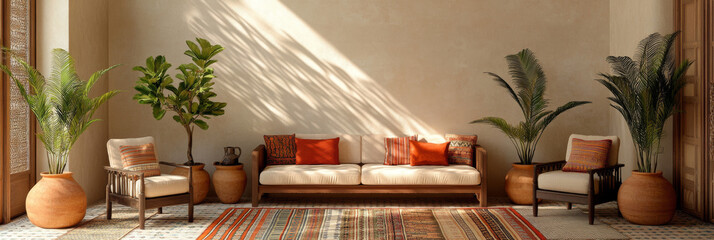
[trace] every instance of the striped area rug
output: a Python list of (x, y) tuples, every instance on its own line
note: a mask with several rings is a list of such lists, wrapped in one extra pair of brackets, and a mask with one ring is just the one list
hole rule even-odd
[(348, 209), (316, 208), (311, 209), (299, 208), (230, 208), (223, 212), (197, 239), (545, 239), (545, 237), (517, 212), (511, 208), (385, 208)]

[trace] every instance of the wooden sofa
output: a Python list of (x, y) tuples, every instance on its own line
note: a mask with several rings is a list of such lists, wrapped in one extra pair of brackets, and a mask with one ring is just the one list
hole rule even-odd
[[(487, 207), (487, 154), (485, 149), (479, 146), (474, 147), (474, 166), (465, 165), (435, 166), (411, 166), (407, 165), (391, 166), (382, 165), (384, 150), (379, 146), (385, 135), (340, 135), (340, 165), (275, 165), (271, 167), (266, 165), (266, 150), (264, 145), (257, 146), (252, 153), (252, 206), (257, 207), (263, 195), (269, 193), (470, 193), (475, 194), (481, 207)], [(319, 184), (311, 183), (305, 178), (312, 178), (320, 173), (322, 167), (334, 167), (348, 173), (337, 176), (333, 176), (329, 179), (332, 183)], [(375, 176), (380, 174), (383, 170), (382, 178), (396, 171), (407, 174), (412, 173), (417, 174), (420, 182), (412, 184), (402, 184), (403, 181), (409, 181), (410, 176), (406, 176), (407, 180), (402, 179), (381, 179), (374, 180)], [(299, 135), (295, 137), (317, 139), (334, 137), (338, 135), (314, 135)], [(281, 172), (269, 171), (270, 177), (266, 172), (266, 168), (282, 168)], [(357, 180), (354, 176), (354, 169), (358, 169)], [(447, 182), (433, 182), (440, 178)], [(374, 174), (368, 173), (369, 169), (373, 169)], [(443, 173), (447, 171), (452, 173)]]

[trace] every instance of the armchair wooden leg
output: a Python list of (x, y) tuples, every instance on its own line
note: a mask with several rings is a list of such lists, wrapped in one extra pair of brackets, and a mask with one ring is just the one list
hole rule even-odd
[(142, 198), (139, 204), (139, 228), (143, 230), (144, 228), (145, 230), (145, 203)]
[(157, 211), (158, 211), (158, 214), (162, 214), (163, 213), (162, 208), (163, 207), (159, 207)]
[(106, 218), (107, 220), (111, 220), (112, 216), (112, 203), (110, 197), (109, 191), (107, 191), (106, 196)]
[(536, 217), (538, 216), (538, 202), (537, 198), (534, 198), (533, 205), (532, 203), (533, 212), (533, 216)]
[(594, 219), (595, 205), (591, 202), (588, 207), (589, 215), (589, 224), (592, 225), (594, 224)]
[(193, 198), (192, 196), (190, 201), (189, 199), (188, 206), (188, 222), (193, 222), (193, 217), (194, 209)]
[(567, 205), (567, 210), (571, 210), (572, 208), (572, 203), (568, 202)]

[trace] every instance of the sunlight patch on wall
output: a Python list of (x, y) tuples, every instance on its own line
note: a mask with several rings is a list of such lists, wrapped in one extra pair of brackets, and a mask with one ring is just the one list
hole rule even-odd
[[(393, 134), (434, 132), (434, 130), (412, 114), (388, 92), (280, 2), (276, 0), (252, 0), (237, 2), (213, 2), (209, 4), (200, 1), (192, 2), (197, 10), (188, 13), (187, 20), (191, 31), (224, 46), (226, 50), (219, 55), (215, 71), (219, 74), (216, 89), (238, 98), (239, 104), (228, 104), (227, 114), (246, 111), (228, 109), (231, 108), (246, 108), (255, 118), (252, 122), (252, 129), (257, 132), (271, 132), (276, 127), (319, 133), (386, 133)], [(234, 78), (221, 80), (221, 76), (229, 76)]]

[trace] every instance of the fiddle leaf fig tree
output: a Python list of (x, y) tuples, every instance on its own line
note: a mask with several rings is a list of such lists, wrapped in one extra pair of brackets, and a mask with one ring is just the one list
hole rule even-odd
[(209, 66), (217, 62), (212, 58), (225, 49), (219, 45), (213, 45), (207, 40), (200, 38), (196, 38), (196, 42), (186, 41), (188, 48), (184, 53), (192, 59), (192, 63), (182, 64), (175, 68), (180, 71), (174, 76), (181, 81), (176, 86), (168, 71), (172, 65), (166, 61), (165, 56), (147, 57), (145, 66), (137, 66), (132, 69), (144, 73), (137, 82), (135, 88), (138, 92), (133, 98), (141, 104), (151, 105), (154, 119), (161, 120), (167, 112), (174, 113), (173, 120), (181, 124), (188, 135), (187, 161), (185, 165), (195, 165), (192, 153), (192, 137), (195, 125), (205, 130), (209, 127), (205, 120), (213, 116), (219, 116), (224, 114), (224, 108), (227, 104), (223, 102), (215, 102), (210, 100), (217, 95), (213, 91), (214, 69)]

